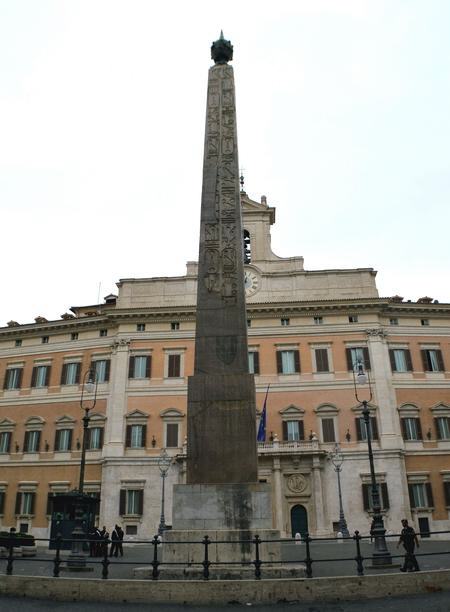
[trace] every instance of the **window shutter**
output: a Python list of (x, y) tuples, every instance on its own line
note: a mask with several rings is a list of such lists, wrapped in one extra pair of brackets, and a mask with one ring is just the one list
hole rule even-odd
[(407, 350), (405, 350), (405, 355), (407, 371), (413, 371), (412, 361), (411, 357), (411, 353), (409, 349)]
[(5, 373), (3, 387), (4, 390), (7, 389), (8, 379), (8, 370), (6, 370)]
[(447, 481), (443, 483), (444, 487), (444, 491), (445, 501), (446, 506), (450, 506), (450, 482)]
[(326, 442), (334, 442), (335, 440), (334, 421), (332, 418), (323, 418), (322, 421), (322, 427), (323, 441)]
[(382, 484), (381, 482), (381, 491), (382, 505), (383, 509), (388, 510), (390, 506), (388, 492), (387, 483), (383, 482)]
[(4, 514), (5, 498), (5, 493), (4, 491), (0, 491), (0, 514)]
[(299, 350), (294, 350), (294, 357), (295, 371), (296, 373), (300, 373), (301, 369), (300, 368), (300, 357)]
[(394, 351), (393, 349), (389, 349), (389, 353), (391, 368), (392, 372), (396, 372), (395, 356)]
[(6, 452), (9, 453), (10, 451), (11, 446), (12, 432), (6, 432), (7, 443), (6, 444)]
[(35, 505), (36, 493), (32, 492), (31, 495), (30, 514), (34, 515), (35, 509)]
[(152, 358), (150, 354), (146, 359), (146, 378), (151, 378), (151, 362)]
[(51, 493), (48, 493), (47, 496), (46, 515), (51, 515), (52, 513), (52, 500)]
[(109, 381), (110, 373), (110, 361), (108, 358), (105, 363), (105, 382), (107, 382)]
[(130, 378), (134, 378), (134, 368), (135, 358), (134, 356), (130, 356), (129, 361), (129, 370), (128, 377)]
[(254, 373), (255, 374), (259, 375), (260, 371), (259, 364), (259, 352), (255, 351), (257, 352), (253, 352)]
[(422, 358), (423, 368), (425, 372), (430, 370), (428, 359), (428, 355), (426, 350), (421, 350), (421, 354)]
[(412, 509), (416, 507), (416, 506), (413, 493), (413, 486), (412, 484), (408, 484), (408, 489), (410, 502), (410, 506)]
[(363, 439), (361, 427), (362, 425), (361, 421), (361, 417), (356, 417), (355, 420), (355, 424), (357, 440), (360, 441)]
[(371, 428), (372, 438), (373, 440), (377, 440), (379, 439), (378, 430), (377, 421), (376, 417), (370, 417)]
[(327, 349), (316, 349), (315, 351), (316, 363), (317, 372), (329, 372), (328, 353)]
[(417, 418), (416, 420), (417, 430), (418, 440), (422, 440), (423, 438), (421, 424), (420, 418)]
[(75, 380), (75, 384), (79, 384), (80, 378), (80, 368), (81, 364), (79, 363), (76, 364)]
[(55, 433), (55, 439), (54, 446), (54, 450), (57, 451), (60, 449), (60, 430), (56, 430)]
[(49, 386), (50, 376), (51, 366), (47, 366), (46, 369), (45, 382), (45, 386), (47, 387)]
[(100, 433), (99, 442), (100, 450), (103, 447), (104, 433), (104, 427), (100, 428)]
[(443, 360), (442, 351), (440, 350), (436, 350), (436, 354), (438, 365), (439, 371), (445, 371), (444, 361)]
[(126, 514), (126, 490), (121, 488), (120, 493), (119, 513), (120, 517)]
[(346, 352), (347, 366), (348, 371), (353, 371), (354, 367), (353, 367), (351, 350), (350, 348), (346, 348)]
[(18, 379), (17, 388), (21, 388), (22, 382), (23, 368), (20, 368), (19, 370)]
[(282, 365), (282, 356), (281, 351), (277, 351), (276, 353), (277, 369), (277, 373), (280, 374), (283, 372)]
[(178, 424), (176, 423), (168, 423), (166, 427), (166, 446), (169, 447), (177, 447), (178, 445)]
[(131, 446), (131, 425), (127, 425), (126, 428), (126, 442), (125, 446), (128, 448), (132, 447)]
[(66, 377), (67, 369), (67, 365), (65, 362), (62, 367), (61, 375), (61, 379), (60, 384), (62, 385), (66, 384)]
[(138, 514), (141, 515), (143, 514), (143, 495), (144, 491), (143, 490), (139, 490), (138, 493)]
[(40, 449), (41, 431), (38, 431), (37, 434), (37, 439), (35, 452), (39, 452), (40, 450)]
[(402, 436), (404, 440), (407, 440), (407, 436), (406, 423), (404, 418), (400, 418), (400, 422), (401, 426)]
[(300, 440), (304, 440), (304, 425), (303, 421), (298, 421), (299, 437)]
[(147, 429), (147, 425), (142, 425), (142, 447), (145, 448), (146, 446)]
[(427, 499), (428, 507), (434, 507), (434, 503), (432, 491), (432, 486), (430, 482), (426, 482), (428, 483), (425, 483)]
[(441, 432), (439, 425), (439, 420), (438, 418), (434, 418), (435, 427), (436, 433), (436, 437), (438, 440), (442, 439)]
[(29, 436), (29, 432), (27, 431), (25, 432), (24, 441), (23, 450), (24, 452), (28, 452)]
[(288, 440), (288, 433), (287, 422), (285, 421), (283, 421), (282, 424), (283, 440)]
[(38, 367), (34, 366), (32, 371), (31, 384), (30, 386), (33, 387), (37, 386), (36, 385), (37, 368)]
[(365, 370), (369, 370), (371, 369), (371, 365), (370, 360), (368, 347), (363, 347), (363, 351), (364, 363)]
[(68, 446), (68, 451), (71, 451), (72, 449), (72, 440), (73, 430), (70, 429), (69, 431)]
[(369, 491), (369, 485), (367, 484), (362, 484), (363, 505), (363, 509), (366, 511), (370, 510)]
[(22, 498), (22, 494), (21, 492), (17, 492), (16, 496), (15, 509), (15, 514), (18, 515), (21, 513), (21, 506)]

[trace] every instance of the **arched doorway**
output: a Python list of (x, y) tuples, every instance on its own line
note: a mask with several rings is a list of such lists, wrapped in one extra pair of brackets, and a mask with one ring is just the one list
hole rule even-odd
[(308, 533), (308, 519), (307, 512), (306, 508), (302, 505), (296, 505), (291, 508), (291, 523), (292, 537), (294, 537), (296, 533), (300, 533), (302, 535)]

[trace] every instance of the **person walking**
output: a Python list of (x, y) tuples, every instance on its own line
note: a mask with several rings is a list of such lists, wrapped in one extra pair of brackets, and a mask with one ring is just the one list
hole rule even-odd
[(123, 557), (123, 541), (124, 533), (122, 529), (119, 525), (115, 526), (118, 536), (118, 541), (117, 543), (118, 551), (121, 557)]
[(402, 544), (406, 552), (403, 566), (399, 570), (403, 572), (410, 571), (420, 571), (417, 560), (414, 554), (415, 546), (420, 547), (417, 536), (413, 528), (408, 525), (408, 521), (406, 519), (402, 519), (402, 529), (399, 540), (397, 544), (397, 549), (402, 542)]
[(117, 531), (117, 525), (115, 525), (115, 527), (112, 532), (111, 535), (111, 544), (109, 557), (114, 556), (117, 558), (118, 554), (118, 545), (119, 535)]

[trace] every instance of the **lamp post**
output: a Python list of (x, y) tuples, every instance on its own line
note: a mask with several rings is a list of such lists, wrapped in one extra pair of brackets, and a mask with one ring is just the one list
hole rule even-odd
[(72, 543), (71, 552), (67, 560), (67, 564), (70, 569), (77, 570), (82, 570), (86, 569), (86, 556), (84, 552), (84, 540), (87, 534), (83, 526), (85, 510), (83, 501), (85, 464), (88, 426), (90, 419), (89, 412), (96, 406), (97, 386), (97, 376), (94, 368), (90, 367), (85, 373), (83, 377), (80, 405), (81, 409), (84, 410), (83, 423), (83, 434), (81, 452), (80, 472), (78, 489), (74, 493), (74, 512), (75, 526), (72, 532)]
[(338, 444), (336, 442), (334, 451), (329, 453), (329, 458), (333, 465), (334, 469), (337, 474), (338, 485), (339, 505), (339, 530), (344, 537), (350, 537), (345, 517), (343, 508), (341, 486), (340, 475), (342, 468), (344, 457)]
[(161, 512), (160, 521), (158, 529), (158, 534), (161, 535), (167, 528), (165, 522), (164, 510), (165, 500), (165, 479), (168, 471), (172, 462), (172, 460), (169, 456), (165, 448), (164, 448), (158, 458), (158, 467), (160, 471), (162, 482)]
[[(357, 372), (355, 377), (355, 368), (353, 368), (353, 379), (356, 399), (363, 406), (362, 411), (365, 426), (368, 449), (371, 480), (371, 489), (373, 520), (371, 530), (371, 534), (374, 538), (375, 548), (372, 559), (374, 566), (388, 566), (392, 565), (392, 558), (390, 553), (387, 548), (385, 536), (386, 531), (384, 525), (383, 517), (381, 511), (380, 495), (376, 480), (373, 453), (371, 439), (370, 416), (370, 410), (368, 405), (372, 398), (372, 391), (369, 374), (364, 371), (363, 363), (359, 362), (356, 365)], [(364, 385), (368, 384), (369, 398), (361, 400), (358, 394), (357, 385)]]

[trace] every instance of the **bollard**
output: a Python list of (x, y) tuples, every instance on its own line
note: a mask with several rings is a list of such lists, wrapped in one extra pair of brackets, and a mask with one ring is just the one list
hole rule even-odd
[(362, 576), (364, 575), (363, 566), (363, 558), (361, 555), (360, 547), (360, 543), (361, 537), (358, 530), (356, 530), (354, 535), (353, 538), (356, 542), (357, 555), (355, 558), (355, 560), (357, 564), (357, 574), (358, 576)]
[(158, 545), (160, 544), (160, 540), (158, 535), (154, 535), (152, 542), (153, 548), (153, 560), (151, 564), (152, 566), (152, 580), (158, 580), (159, 575), (160, 573), (158, 569), (160, 562), (159, 564), (158, 555)]
[(255, 569), (255, 578), (259, 580), (261, 579), (261, 565), (262, 563), (260, 559), (259, 548), (260, 543), (260, 539), (258, 535), (255, 535), (253, 541), (255, 545), (255, 559), (253, 563), (254, 563)]
[(53, 576), (55, 577), (59, 577), (60, 571), (60, 566), (61, 562), (60, 555), (62, 538), (60, 533), (58, 533), (56, 539), (56, 550), (55, 554), (54, 565)]
[(205, 535), (202, 543), (204, 544), (204, 560), (202, 564), (204, 569), (203, 572), (203, 576), (205, 580), (209, 580), (209, 568), (210, 564), (208, 556), (208, 547), (210, 543), (209, 538), (207, 535)]

